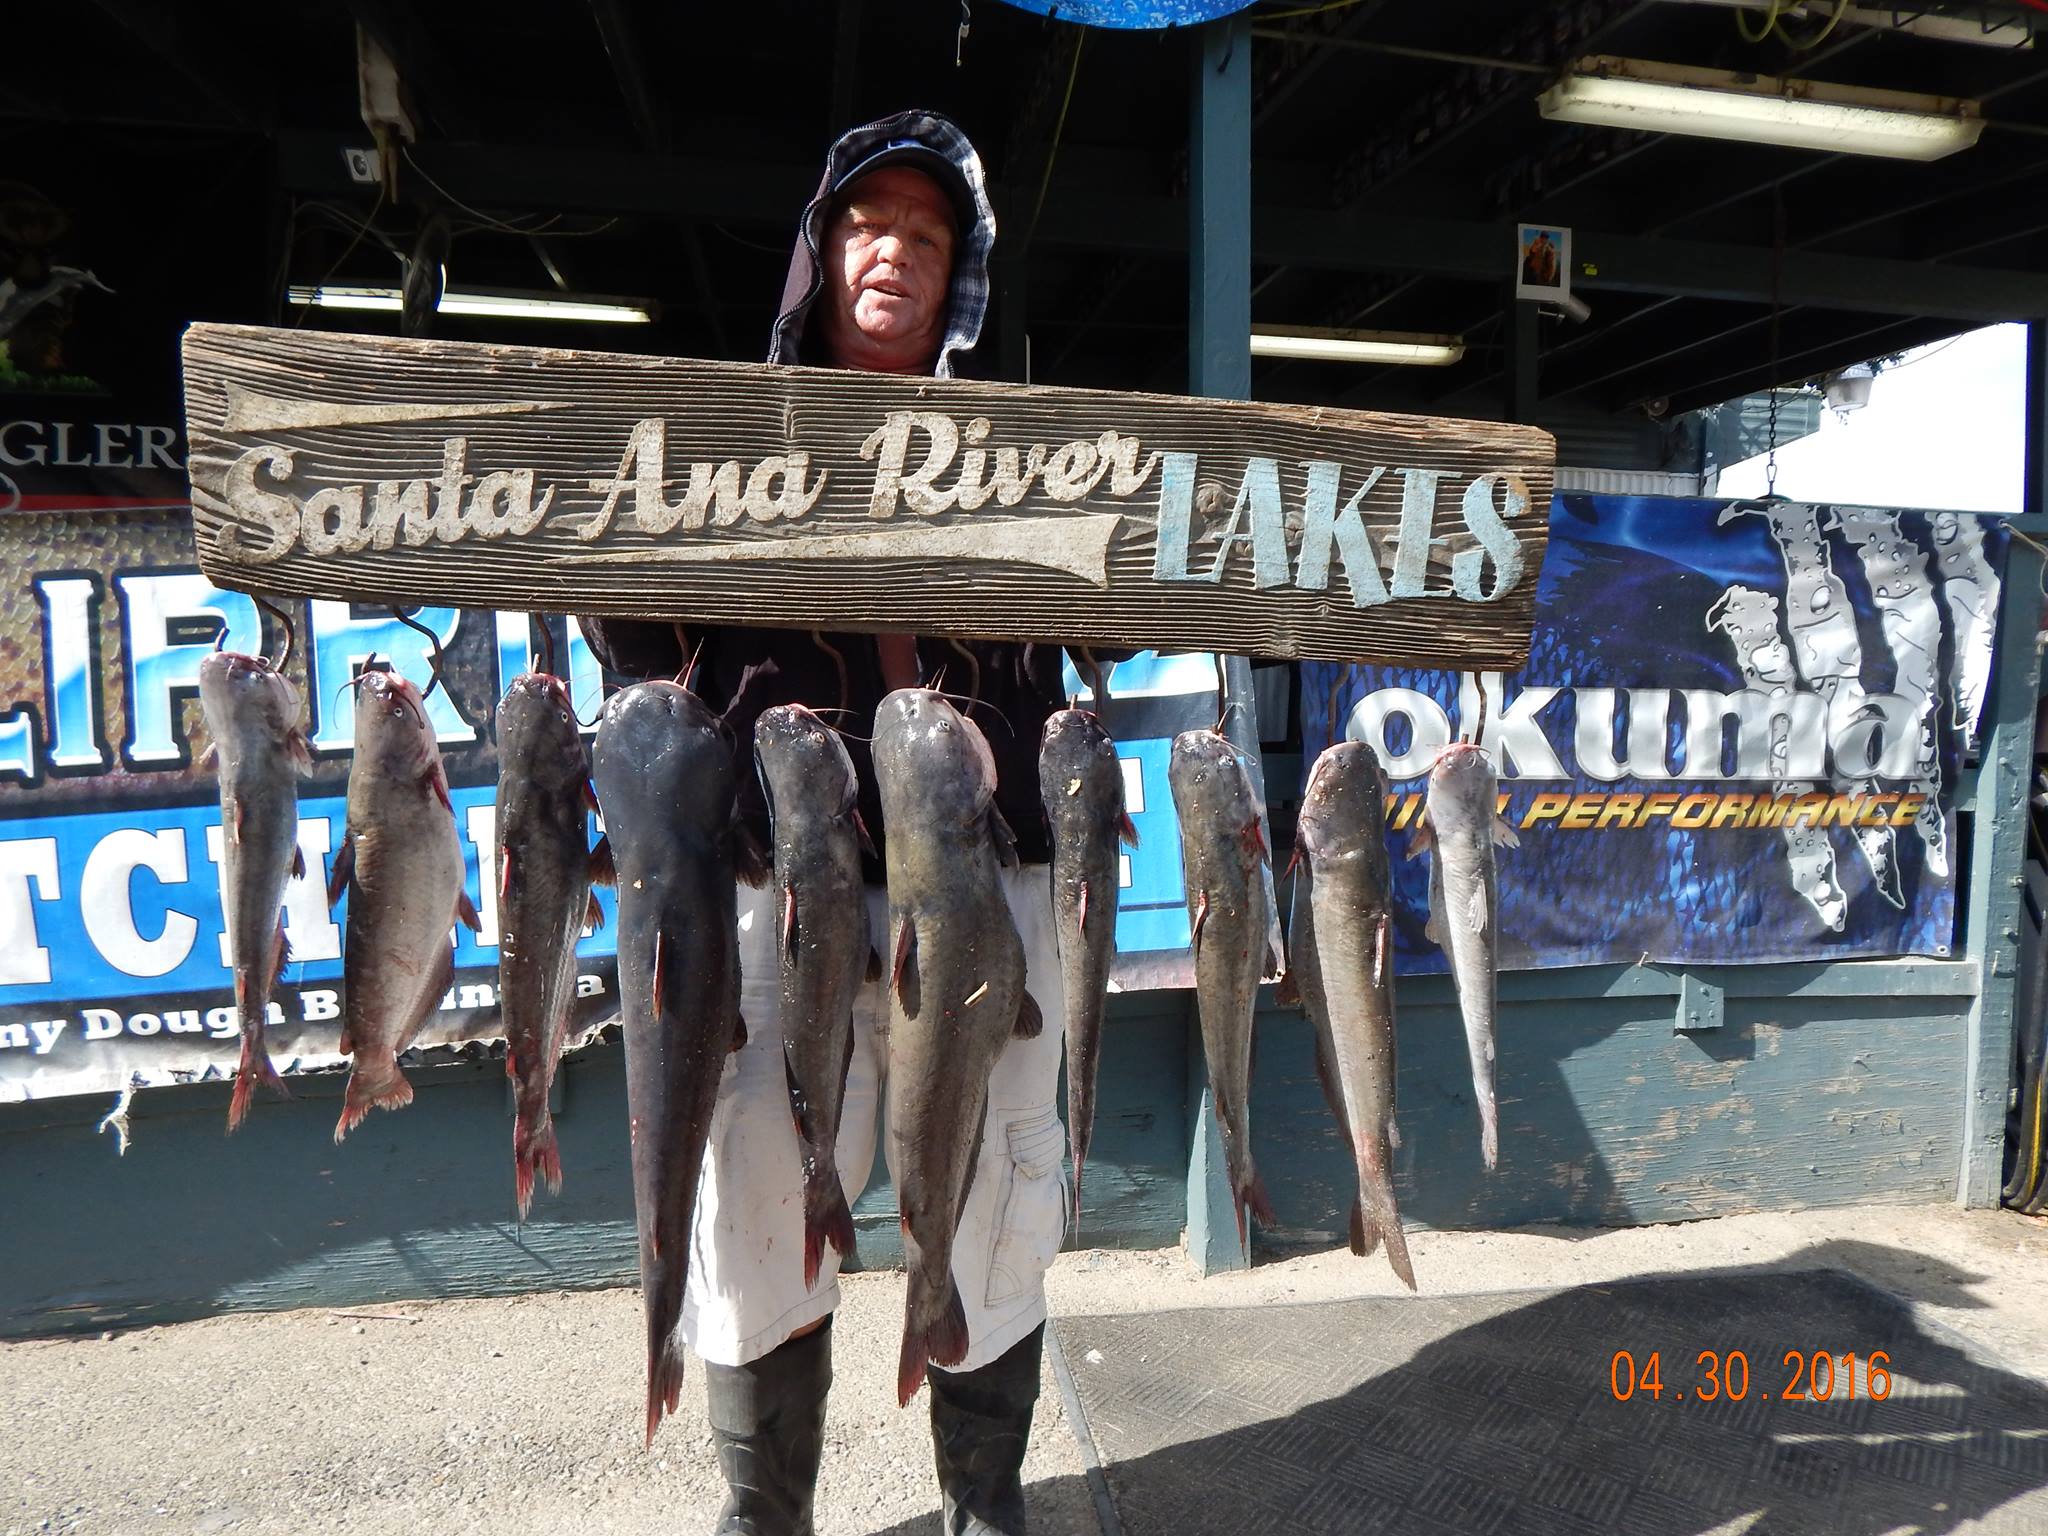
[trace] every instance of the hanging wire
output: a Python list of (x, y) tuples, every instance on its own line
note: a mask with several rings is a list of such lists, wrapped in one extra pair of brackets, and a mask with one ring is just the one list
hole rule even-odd
[(1053, 132), (1030, 223), (1025, 234), (1023, 245), (1027, 250), (1033, 240), (1045, 202), (1072, 98), (1080, 60), (1086, 36), (1086, 31), (1077, 29), (1075, 45), (1065, 89), (1058, 117)]
[[(324, 287), (335, 275), (354, 252), (371, 229), (386, 200), (385, 190), (380, 182), (378, 193), (368, 216), (342, 253), (313, 286)], [(302, 327), (313, 312), (309, 305), (302, 310), (293, 328)]]
[(1772, 237), (1770, 313), (1768, 333), (1769, 360), (1768, 395), (1768, 442), (1765, 469), (1766, 501), (1777, 498), (1779, 412), (1781, 396), (1779, 385), (1782, 266), (1785, 248), (1785, 220), (1782, 184), (1772, 189), (1773, 233)]
[(1764, 42), (1778, 23), (1782, 7), (1782, 0), (1770, 0), (1762, 23), (1755, 31), (1751, 31), (1747, 9), (1737, 9), (1734, 13), (1736, 27), (1740, 36), (1746, 41), (1754, 44)]
[(1257, 20), (1273, 20), (1316, 15), (1349, 8), (1365, 2), (1363, 0), (1328, 0), (1328, 3), (1305, 7), (1276, 11), (1261, 11), (1255, 14)]

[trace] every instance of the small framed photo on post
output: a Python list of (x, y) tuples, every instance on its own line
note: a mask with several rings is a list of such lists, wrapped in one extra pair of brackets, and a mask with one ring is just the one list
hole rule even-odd
[(1571, 284), (1571, 231), (1567, 228), (1538, 224), (1517, 224), (1515, 295), (1517, 299), (1561, 303), (1569, 297)]

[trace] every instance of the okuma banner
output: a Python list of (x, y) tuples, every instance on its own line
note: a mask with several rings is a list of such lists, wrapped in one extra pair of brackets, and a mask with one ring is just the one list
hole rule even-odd
[[(2004, 531), (1998, 518), (1807, 504), (1560, 495), (1554, 501), (1529, 664), (1511, 675), (1304, 663), (1302, 700), (1305, 765), (1338, 734), (1373, 744), (1390, 773), (1389, 834), (1402, 852), (1422, 814), (1427, 771), (1446, 742), (1477, 737), (1496, 759), (1504, 814), (1520, 844), (1499, 849), (1502, 964), (1523, 968), (1607, 962), (1761, 962), (1911, 954), (1947, 956), (1954, 940), (1957, 871), (1952, 792), (1990, 686)], [(1397, 962), (1404, 971), (1442, 970), (1442, 957), (1426, 938), (1427, 862), (1395, 859)]]

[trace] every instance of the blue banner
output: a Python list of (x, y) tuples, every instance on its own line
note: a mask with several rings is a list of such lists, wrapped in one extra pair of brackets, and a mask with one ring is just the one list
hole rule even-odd
[[(224, 940), (220, 808), (196, 696), (199, 664), (222, 634), (233, 649), (277, 653), (283, 637), (243, 594), (216, 589), (192, 566), (189, 512), (103, 509), (90, 499), (83, 508), (0, 517), (0, 879), (0, 1098), (35, 1097), (228, 1075), (237, 1060), (239, 1031)], [(343, 903), (330, 910), (324, 888), (343, 837), (353, 718), (345, 682), (372, 654), (423, 683), (431, 669), (428, 640), (381, 610), (317, 600), (289, 603), (297, 641), (287, 672), (304, 697), (315, 768), (300, 787), (298, 839), (307, 874), (288, 883), (283, 918), (290, 956), (273, 995), (267, 1040), (285, 1070), (338, 1065)], [(455, 929), (455, 979), (418, 1041), (427, 1048), (498, 1039), (496, 883), (478, 875), (495, 864), (495, 759), (490, 721), (506, 682), (529, 665), (541, 621), (554, 632), (579, 717), (594, 724), (603, 687), (596, 662), (570, 620), (428, 607), (415, 612), (445, 647), (444, 683), (426, 703), (442, 752), (482, 933)], [(593, 1027), (617, 1009), (610, 891), (598, 893), (609, 920), (581, 943), (580, 1008), (571, 1032)]]
[[(1477, 738), (1495, 758), (1503, 810), (1520, 843), (1498, 850), (1503, 966), (1534, 967), (1609, 962), (1763, 962), (1952, 952), (1957, 878), (1952, 792), (1988, 693), (2005, 533), (1998, 518), (1807, 504), (1561, 495), (1555, 499), (1528, 666), (1507, 676), (1305, 662), (1301, 675), (1305, 770), (1336, 735), (1372, 743), (1390, 773), (1389, 824), (1397, 853), (1405, 851), (1422, 814), (1427, 773), (1445, 743)], [(1395, 859), (1397, 966), (1405, 972), (1443, 970), (1443, 957), (1426, 939), (1428, 859)]]

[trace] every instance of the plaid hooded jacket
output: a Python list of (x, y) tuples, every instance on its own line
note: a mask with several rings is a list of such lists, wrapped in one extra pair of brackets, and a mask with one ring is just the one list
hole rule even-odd
[[(808, 321), (826, 278), (818, 249), (834, 203), (833, 189), (847, 172), (892, 143), (912, 138), (942, 154), (960, 171), (974, 202), (974, 227), (958, 231), (945, 335), (932, 372), (947, 378), (980, 337), (989, 297), (989, 264), (996, 224), (979, 156), (958, 125), (935, 113), (912, 110), (850, 130), (832, 146), (816, 196), (805, 207), (766, 361), (773, 363), (817, 362)], [(767, 807), (751, 765), (753, 727), (763, 710), (782, 703), (846, 707), (868, 721), (886, 692), (872, 636), (835, 633), (824, 637), (847, 662), (847, 696), (842, 702), (837, 665), (808, 631), (739, 627), (690, 629), (690, 642), (702, 646), (695, 689), (711, 708), (725, 712), (734, 733), (742, 818), (766, 841)], [(997, 805), (1016, 834), (1024, 862), (1046, 862), (1050, 855), (1038, 793), (1037, 752), (1044, 720), (1064, 704), (1059, 647), (969, 642), (979, 673), (980, 709), (974, 713), (989, 742), (998, 772)], [(624, 679), (675, 676), (685, 661), (674, 628), (665, 623), (583, 618), (580, 627), (606, 669)], [(859, 776), (861, 817), (877, 841), (878, 855), (864, 861), (869, 881), (881, 882), (880, 846), (886, 837), (867, 744), (850, 733), (845, 740)], [(951, 643), (926, 640), (919, 644), (920, 669), (928, 680), (945, 668), (948, 689), (966, 690), (970, 667)], [(770, 673), (749, 673), (763, 662), (774, 663)]]

